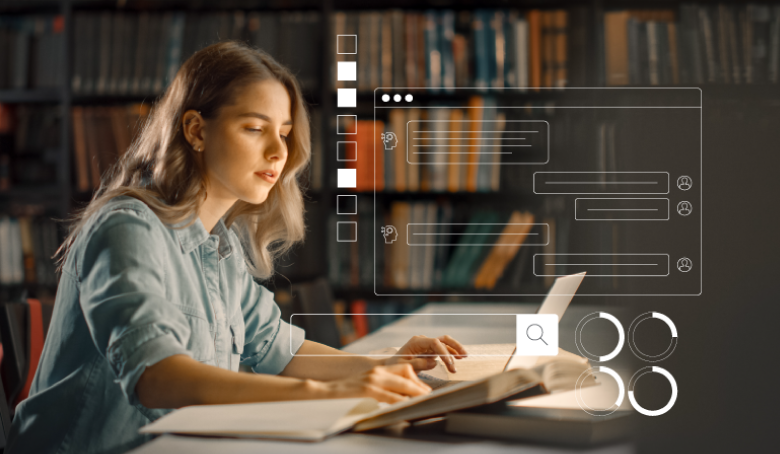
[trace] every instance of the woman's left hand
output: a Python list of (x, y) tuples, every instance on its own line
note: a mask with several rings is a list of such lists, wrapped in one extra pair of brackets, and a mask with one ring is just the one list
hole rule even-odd
[(422, 335), (415, 336), (397, 351), (395, 355), (385, 360), (385, 365), (389, 365), (407, 362), (411, 364), (415, 371), (426, 370), (434, 368), (436, 364), (436, 356), (440, 357), (450, 372), (455, 374), (456, 370), (454, 359), (461, 359), (466, 357), (467, 353), (463, 346), (457, 341), (448, 335), (444, 335), (437, 338), (429, 338)]

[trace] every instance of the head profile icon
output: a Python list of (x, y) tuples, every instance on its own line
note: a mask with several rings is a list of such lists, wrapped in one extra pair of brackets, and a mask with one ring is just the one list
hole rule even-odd
[(393, 132), (387, 132), (381, 134), (381, 138), (383, 142), (385, 150), (391, 150), (397, 146), (398, 140), (396, 136)]
[(685, 273), (689, 272), (692, 268), (693, 265), (691, 260), (687, 257), (683, 257), (678, 260), (677, 265), (678, 270)]
[(397, 230), (393, 225), (386, 225), (388, 226), (381, 227), (380, 230), (385, 240), (385, 244), (391, 244), (396, 240), (398, 235)]
[(692, 189), (691, 188), (693, 184), (692, 180), (689, 176), (685, 175), (679, 177), (677, 181), (677, 185), (680, 190), (686, 191), (690, 189)]
[(693, 209), (692, 205), (690, 202), (686, 201), (682, 201), (678, 203), (677, 208), (677, 212), (682, 216), (687, 216), (691, 214)]

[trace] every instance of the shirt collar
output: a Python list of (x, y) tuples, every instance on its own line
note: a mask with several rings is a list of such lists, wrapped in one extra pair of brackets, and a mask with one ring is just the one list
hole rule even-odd
[[(186, 221), (174, 226), (175, 230), (177, 236), (183, 253), (187, 254), (207, 241), (211, 235), (205, 228), (199, 217), (196, 217), (195, 221), (190, 226), (182, 228), (175, 228), (186, 223)], [(213, 234), (218, 236), (219, 240), (218, 251), (221, 259), (228, 258), (232, 253), (229, 237), (228, 230), (222, 219), (219, 219), (213, 230)]]

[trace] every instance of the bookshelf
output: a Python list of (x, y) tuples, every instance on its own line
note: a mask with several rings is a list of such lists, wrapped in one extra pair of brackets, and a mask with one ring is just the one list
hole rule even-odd
[[(55, 86), (39, 87), (26, 81), (18, 87), (0, 86), (0, 105), (50, 108), (59, 113), (58, 145), (54, 163), (55, 175), (43, 184), (13, 184), (0, 191), (0, 215), (64, 218), (76, 205), (90, 200), (91, 188), (80, 185), (73, 141), (74, 109), (113, 108), (152, 102), (161, 91), (147, 88), (121, 89), (121, 76), (113, 89), (110, 84), (97, 90), (101, 75), (116, 74), (113, 65), (120, 69), (132, 67), (131, 63), (113, 59), (107, 67), (88, 69), (95, 78), (92, 89), (77, 81), (105, 50), (98, 45), (91, 52), (78, 44), (90, 41), (84, 30), (97, 26), (95, 33), (113, 33), (112, 21), (123, 25), (128, 17), (135, 21), (176, 17), (184, 21), (182, 60), (213, 36), (188, 39), (195, 23), (207, 28), (209, 18), (243, 24), (240, 37), (259, 39), (247, 31), (254, 19), (277, 18), (286, 26), (305, 26), (312, 19), (318, 26), (307, 31), (310, 42), (333, 43), (339, 25), (335, 17), (344, 16), (347, 26), (361, 28), (361, 17), (375, 13), (380, 24), (386, 12), (394, 12), (405, 20), (412, 15), (422, 21), (430, 12), (435, 16), (448, 9), (453, 12), (456, 34), (461, 34), (469, 46), (472, 40), (469, 22), (477, 9), (506, 11), (513, 20), (527, 18), (527, 11), (567, 11), (567, 86), (662, 86), (702, 86), (708, 107), (746, 111), (755, 103), (772, 107), (780, 103), (780, 92), (774, 56), (778, 52), (773, 41), (767, 43), (766, 77), (748, 81), (741, 76), (749, 63), (730, 48), (719, 53), (703, 47), (699, 69), (709, 76), (683, 76), (683, 66), (694, 62), (679, 55), (674, 66), (665, 54), (656, 54), (650, 76), (649, 55), (636, 56), (636, 47), (629, 42), (620, 57), (627, 60), (617, 64), (605, 40), (611, 35), (610, 23), (630, 23), (627, 33), (648, 33), (646, 22), (653, 22), (650, 33), (670, 39), (670, 24), (680, 24), (691, 19), (692, 8), (705, 8), (712, 22), (709, 29), (716, 42), (721, 18), (730, 39), (739, 39), (729, 25), (747, 8), (742, 2), (684, 2), (673, 0), (504, 1), (500, 0), (418, 1), (400, 0), (366, 3), (353, 0), (224, 0), (220, 2), (173, 0), (41, 0), (37, 1), (7, 0), (0, 2), (0, 14), (5, 18), (40, 17), (59, 18), (61, 51), (53, 55), (61, 75)], [(314, 63), (281, 60), (286, 63), (307, 65), (305, 92), (319, 134), (314, 147), (322, 161), (313, 165), (316, 182), (307, 194), (307, 241), (284, 258), (270, 285), (282, 290), (294, 282), (333, 274), (327, 259), (332, 255), (332, 232), (326, 227), (334, 221), (336, 195), (357, 194), (358, 200), (373, 199), (373, 191), (354, 192), (336, 189), (335, 176), (340, 164), (333, 160), (335, 142), (343, 137), (334, 135), (332, 119), (342, 111), (336, 108), (335, 52), (329, 46), (327, 52), (315, 52)], [(567, 208), (563, 198), (550, 197), (544, 204), (530, 200), (527, 185), (510, 194), (502, 191), (381, 191), (376, 194), (378, 207), (388, 213), (394, 204), (449, 203), (457, 210), (466, 211), (477, 206), (495, 210), (525, 209), (553, 219)], [(545, 104), (563, 102), (575, 95), (568, 91), (547, 90), (519, 92), (507, 90), (501, 97), (503, 102), (527, 104), (537, 119), (544, 115)], [(347, 86), (358, 88), (357, 107), (348, 112), (366, 120), (373, 114), (374, 96), (362, 74), (367, 61), (380, 61), (366, 45), (366, 53), (358, 53), (358, 82)], [(415, 98), (425, 104), (468, 101), (470, 95), (425, 90), (425, 78), (418, 73)], [(339, 300), (372, 299), (373, 285), (331, 282)], [(772, 40), (778, 16), (776, 3), (757, 2), (749, 12), (760, 17), (767, 10), (769, 19), (757, 18)], [(34, 294), (53, 294), (54, 285), (22, 284), (0, 285), (6, 296), (25, 289)], [(475, 77), (473, 63), (468, 63), (466, 80), (454, 75), (457, 86), (465, 86)], [(428, 286), (424, 291), (439, 294), (431, 299), (447, 299), (448, 287)], [(528, 282), (525, 287), (528, 293), (544, 293), (546, 286), (541, 282)], [(388, 85), (382, 76), (368, 76), (380, 81), (376, 86), (398, 86), (392, 76)], [(620, 65), (630, 69), (623, 80), (613, 78)], [(677, 43), (685, 44), (684, 28), (677, 26)], [(664, 10), (662, 15), (643, 15), (635, 11)], [(495, 294), (509, 293), (511, 288), (497, 285)], [(397, 297), (392, 300), (415, 302), (421, 298)], [(707, 64), (706, 58), (718, 60), (718, 70)], [(165, 84), (165, 72), (158, 74), (158, 84)], [(721, 69), (721, 62), (731, 62), (730, 71)], [(584, 156), (582, 167), (587, 168), (590, 157)], [(274, 46), (282, 55), (285, 51), (278, 42)], [(373, 206), (359, 212), (369, 214)], [(738, 84), (733, 74), (740, 74)]]

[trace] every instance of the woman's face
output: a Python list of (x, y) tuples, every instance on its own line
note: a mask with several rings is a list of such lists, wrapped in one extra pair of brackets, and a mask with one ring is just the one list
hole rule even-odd
[(233, 105), (224, 106), (217, 118), (207, 121), (202, 134), (203, 139), (195, 148), (202, 147), (202, 157), (207, 176), (208, 197), (224, 200), (237, 199), (253, 204), (260, 204), (266, 200), (271, 189), (280, 177), (288, 157), (287, 140), (292, 128), (290, 98), (284, 86), (276, 80), (267, 80), (251, 84), (241, 91)]

